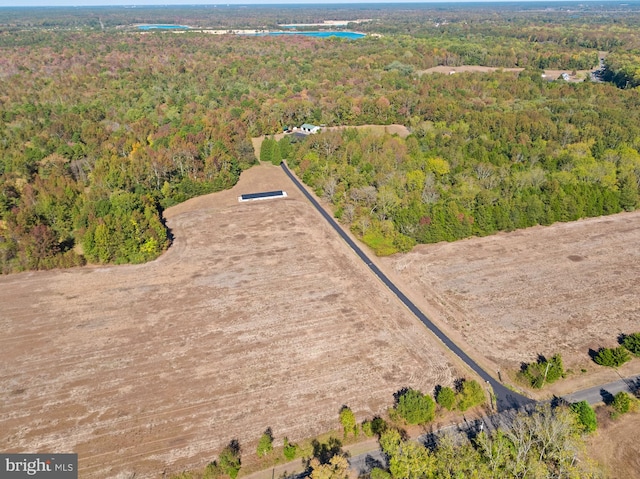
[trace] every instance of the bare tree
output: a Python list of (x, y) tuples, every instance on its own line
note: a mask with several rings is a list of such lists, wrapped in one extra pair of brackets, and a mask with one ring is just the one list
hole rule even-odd
[(323, 186), (323, 191), (325, 199), (332, 200), (336, 192), (337, 187), (338, 183), (337, 179), (332, 176), (326, 179)]
[(426, 204), (431, 204), (437, 202), (439, 198), (439, 194), (436, 187), (435, 183), (435, 179), (434, 174), (430, 173), (426, 175), (422, 192), (421, 197), (422, 202)]

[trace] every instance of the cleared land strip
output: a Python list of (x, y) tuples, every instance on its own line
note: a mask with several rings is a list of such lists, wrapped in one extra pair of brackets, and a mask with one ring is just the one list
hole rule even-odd
[[(416, 72), (419, 75), (438, 73), (443, 74), (472, 73), (505, 72), (520, 73), (525, 68), (492, 67), (471, 65), (451, 66), (441, 65), (424, 70), (420, 70)], [(564, 74), (568, 75), (568, 81), (575, 82), (582, 82), (592, 72), (589, 70), (581, 70), (575, 71), (571, 69), (565, 70), (545, 70), (543, 74), (547, 80), (556, 80)]]

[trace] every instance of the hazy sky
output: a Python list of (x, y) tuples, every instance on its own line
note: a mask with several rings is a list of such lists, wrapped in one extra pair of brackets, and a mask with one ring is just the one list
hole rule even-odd
[[(237, 5), (258, 4), (295, 3), (362, 3), (368, 0), (350, 0), (346, 2), (343, 0), (316, 1), (304, 0), (250, 0), (246, 1), (238, 0), (0, 0), (0, 7), (5, 6), (91, 6), (114, 5), (210, 5), (220, 5), (233, 4)], [(374, 2), (383, 0), (371, 0)], [(397, 3), (391, 1), (387, 3)]]
[[(427, 3), (430, 1), (446, 2), (448, 0), (404, 0), (401, 2), (396, 2), (392, 0), (330, 0), (326, 1), (318, 0), (251, 0), (244, 1), (240, 0), (149, 0), (0, 0), (0, 7), (7, 6), (88, 6), (111, 5), (213, 5), (239, 4), (241, 5), (252, 4), (274, 4), (291, 3), (298, 4), (313, 3), (317, 4), (334, 3), (407, 3), (411, 2), (422, 3)], [(471, 1), (469, 0), (457, 0), (460, 1)]]

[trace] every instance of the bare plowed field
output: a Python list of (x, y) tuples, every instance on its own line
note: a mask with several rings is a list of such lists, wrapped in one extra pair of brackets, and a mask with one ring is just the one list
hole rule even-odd
[[(615, 370), (595, 365), (590, 358), (588, 350), (616, 346), (618, 334), (640, 332), (640, 211), (542, 227), (449, 243), (419, 246), (408, 254), (383, 259), (382, 262), (410, 293), (417, 303), (486, 366), (487, 370), (516, 371), (521, 363), (535, 360), (539, 354), (548, 356), (561, 352), (566, 367), (575, 372), (555, 387), (554, 392), (564, 392), (618, 379)], [(623, 376), (640, 373), (640, 360), (635, 359), (620, 370)]]
[[(430, 392), (436, 384), (450, 384), (456, 374), (447, 356), (422, 325), (417, 322), (366, 269), (298, 192), (279, 168), (265, 165), (247, 171), (233, 190), (197, 198), (167, 211), (168, 223), (176, 239), (172, 247), (160, 259), (145, 265), (92, 267), (0, 277), (0, 450), (4, 452), (78, 452), (81, 478), (132, 477), (161, 477), (162, 473), (205, 466), (230, 439), (238, 438), (246, 455), (254, 453), (257, 439), (268, 426), (273, 428), (277, 446), (285, 435), (294, 441), (337, 427), (340, 406), (349, 404), (360, 421), (390, 407), (393, 393), (406, 385)], [(238, 194), (285, 189), (290, 197), (239, 204)]]

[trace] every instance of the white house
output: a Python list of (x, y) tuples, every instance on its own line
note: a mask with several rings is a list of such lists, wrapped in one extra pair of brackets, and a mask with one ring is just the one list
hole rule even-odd
[(306, 123), (301, 126), (301, 131), (308, 134), (312, 134), (316, 133), (320, 131), (320, 128), (321, 127)]

